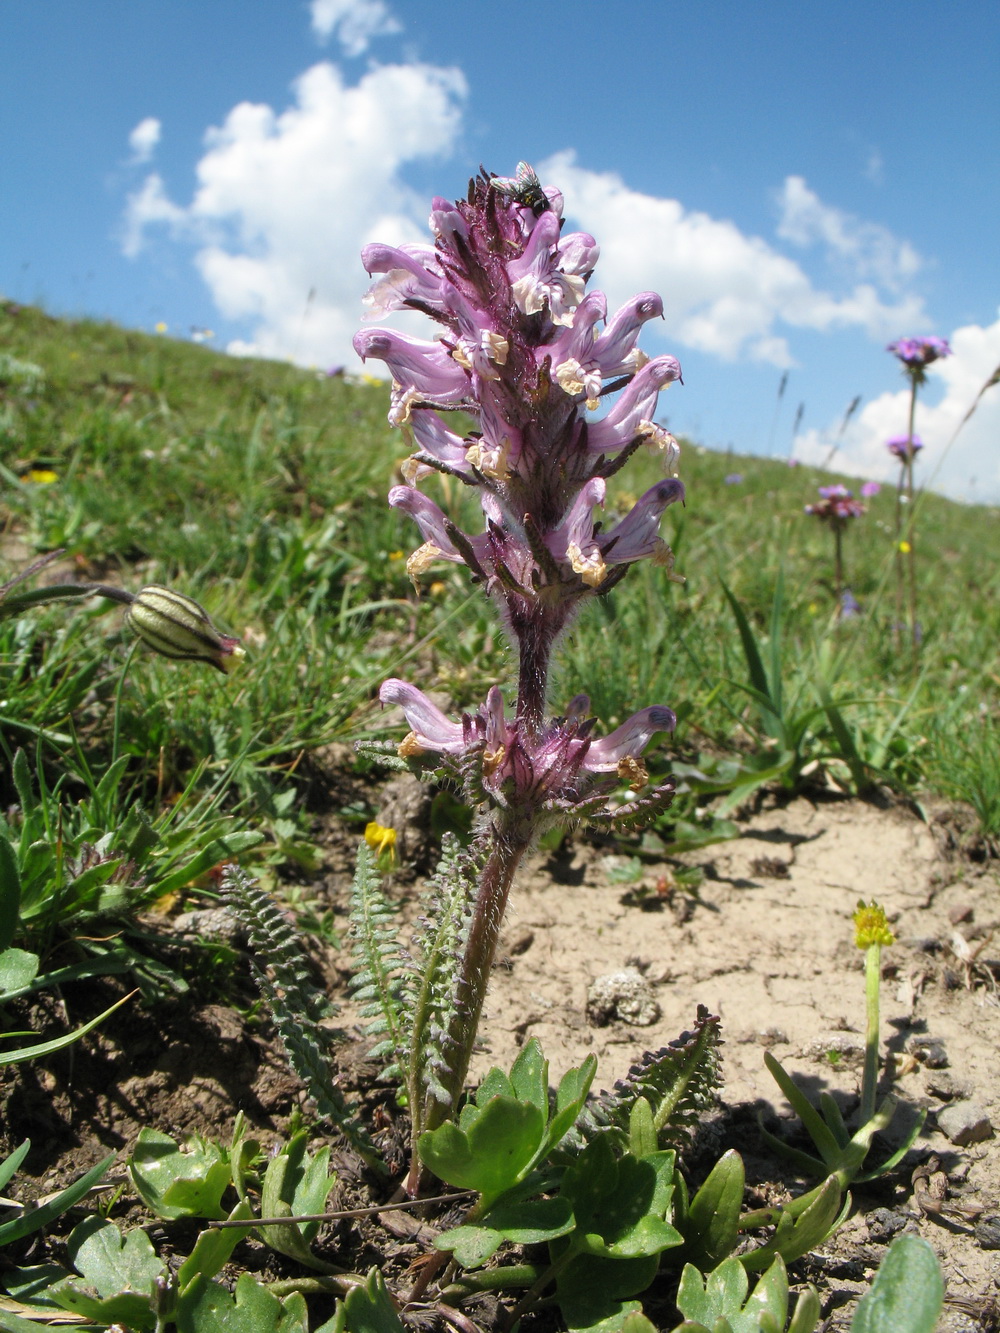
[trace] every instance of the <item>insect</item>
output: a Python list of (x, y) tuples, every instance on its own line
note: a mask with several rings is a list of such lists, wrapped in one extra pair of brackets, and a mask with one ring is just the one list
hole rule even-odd
[(495, 176), (491, 177), (491, 184), (498, 192), (533, 210), (537, 215), (547, 210), (550, 206), (539, 179), (533, 167), (521, 160), (517, 166), (514, 178)]

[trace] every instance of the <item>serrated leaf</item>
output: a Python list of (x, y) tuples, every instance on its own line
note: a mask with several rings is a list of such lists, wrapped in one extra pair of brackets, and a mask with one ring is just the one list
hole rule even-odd
[(607, 1136), (600, 1136), (592, 1142), (566, 1172), (563, 1180), (562, 1193), (572, 1204), (579, 1239), (574, 1235), (574, 1246), (596, 1257), (630, 1259), (654, 1255), (683, 1243), (680, 1233), (665, 1220), (673, 1192), (674, 1153), (668, 1151), (637, 1159), (627, 1154), (616, 1161)]

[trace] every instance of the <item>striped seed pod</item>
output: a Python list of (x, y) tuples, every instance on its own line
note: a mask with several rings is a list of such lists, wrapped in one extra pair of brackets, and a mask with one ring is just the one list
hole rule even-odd
[(192, 599), (162, 585), (150, 585), (141, 589), (130, 603), (125, 614), (126, 624), (146, 645), (161, 655), (175, 659), (204, 661), (226, 674), (246, 655), (238, 639), (219, 633), (206, 611)]

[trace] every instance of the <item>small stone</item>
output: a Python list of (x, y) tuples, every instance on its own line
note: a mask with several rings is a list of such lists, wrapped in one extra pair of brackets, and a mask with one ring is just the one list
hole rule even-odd
[(1000, 1250), (1000, 1217), (992, 1216), (981, 1220), (975, 1227), (974, 1232), (976, 1239), (982, 1248), (988, 1250)]
[(170, 924), (173, 930), (182, 935), (199, 937), (214, 942), (223, 943), (235, 948), (245, 947), (248, 939), (248, 930), (228, 907), (220, 906), (183, 912), (171, 920)]
[(940, 1039), (923, 1036), (914, 1036), (907, 1042), (907, 1050), (922, 1064), (931, 1069), (944, 1069), (949, 1063), (947, 1054), (944, 1044)]
[(962, 1100), (945, 1107), (937, 1113), (937, 1123), (940, 1130), (957, 1146), (966, 1146), (992, 1138), (993, 1128), (990, 1119), (981, 1106), (971, 1100)]
[(649, 983), (635, 967), (629, 967), (617, 972), (603, 975), (595, 979), (588, 988), (587, 1001), (587, 1017), (594, 1026), (605, 1026), (615, 1019), (634, 1026), (651, 1026), (660, 1016), (660, 1008), (652, 993)]
[(813, 1040), (805, 1048), (803, 1054), (807, 1057), (835, 1067), (855, 1069), (863, 1066), (865, 1050), (863, 1042), (857, 1036), (850, 1036), (844, 1033), (832, 1033), (827, 1036)]
[(956, 905), (949, 909), (948, 916), (950, 923), (954, 926), (971, 920), (973, 916), (973, 907), (967, 903), (962, 903)]

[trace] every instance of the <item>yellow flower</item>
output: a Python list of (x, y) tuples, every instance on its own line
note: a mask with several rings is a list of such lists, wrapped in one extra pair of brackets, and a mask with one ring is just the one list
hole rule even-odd
[(400, 550), (395, 550), (388, 553), (388, 559), (393, 562), (402, 560), (404, 556), (404, 551)]
[(911, 550), (911, 544), (905, 540), (901, 540), (898, 545), (899, 551), (904, 554), (908, 554)]
[(58, 477), (57, 473), (49, 469), (43, 468), (31, 468), (26, 475), (26, 480), (34, 484), (46, 485), (51, 484), (57, 481)]
[(395, 847), (397, 834), (393, 828), (381, 826), (377, 821), (371, 821), (366, 826), (364, 835), (366, 843), (376, 852), (379, 860), (386, 858), (390, 865), (395, 864), (396, 854)]
[(159, 334), (163, 334), (167, 332), (168, 325), (163, 321), (159, 321), (155, 326), (155, 332)]
[(884, 908), (873, 900), (867, 905), (860, 899), (852, 918), (855, 928), (855, 941), (858, 948), (864, 950), (874, 946), (889, 946), (895, 942), (895, 938), (888, 924)]

